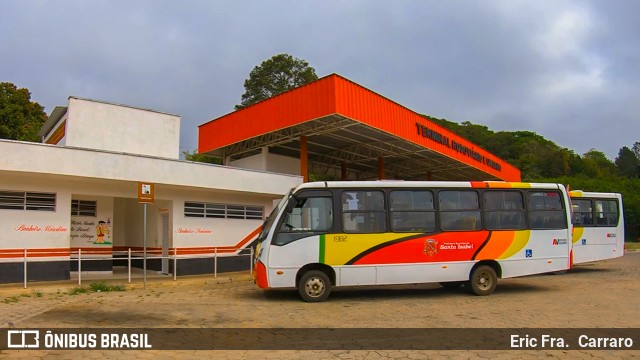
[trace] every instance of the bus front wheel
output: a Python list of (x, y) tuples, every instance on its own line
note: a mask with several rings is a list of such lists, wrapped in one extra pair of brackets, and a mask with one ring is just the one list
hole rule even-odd
[(492, 267), (485, 265), (481, 265), (474, 269), (470, 277), (469, 284), (469, 288), (471, 291), (473, 293), (480, 296), (484, 296), (493, 293), (497, 285), (497, 276), (495, 271)]
[(302, 299), (307, 302), (320, 302), (326, 300), (330, 293), (331, 289), (331, 283), (329, 277), (324, 272), (317, 270), (313, 270), (305, 273), (300, 279), (298, 286), (298, 291)]

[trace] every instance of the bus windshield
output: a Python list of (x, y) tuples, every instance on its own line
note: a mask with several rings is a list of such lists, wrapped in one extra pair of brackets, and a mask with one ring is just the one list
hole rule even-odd
[(257, 239), (258, 242), (262, 242), (266, 237), (274, 223), (278, 213), (287, 202), (292, 195), (294, 188), (292, 188), (280, 201), (277, 205), (272, 211), (265, 221), (262, 229)]

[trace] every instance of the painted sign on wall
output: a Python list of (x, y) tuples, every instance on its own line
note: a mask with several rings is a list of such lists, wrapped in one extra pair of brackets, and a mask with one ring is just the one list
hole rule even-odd
[(71, 220), (70, 238), (72, 246), (104, 245), (112, 245), (111, 219), (99, 220), (92, 218), (73, 216)]

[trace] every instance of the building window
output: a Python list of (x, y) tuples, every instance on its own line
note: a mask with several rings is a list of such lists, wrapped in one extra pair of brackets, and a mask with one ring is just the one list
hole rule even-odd
[(88, 200), (72, 200), (71, 205), (71, 216), (82, 216), (97, 217), (97, 202)]
[(241, 205), (219, 204), (195, 202), (185, 202), (184, 213), (186, 217), (217, 218), (248, 219), (263, 220), (264, 207), (248, 205)]
[(10, 191), (0, 190), (0, 209), (21, 210), (50, 211), (55, 211), (56, 203), (56, 193), (50, 193), (29, 192), (15, 191)]

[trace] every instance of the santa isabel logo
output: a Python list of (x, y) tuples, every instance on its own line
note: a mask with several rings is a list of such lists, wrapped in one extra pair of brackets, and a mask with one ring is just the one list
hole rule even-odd
[(440, 250), (470, 250), (474, 249), (474, 244), (467, 242), (461, 242), (455, 243), (451, 242), (447, 242), (440, 244), (434, 239), (427, 239), (425, 242), (424, 253), (425, 255), (432, 256), (436, 255)]
[(434, 256), (438, 251), (438, 242), (434, 239), (427, 239), (425, 243), (424, 253), (429, 256)]

